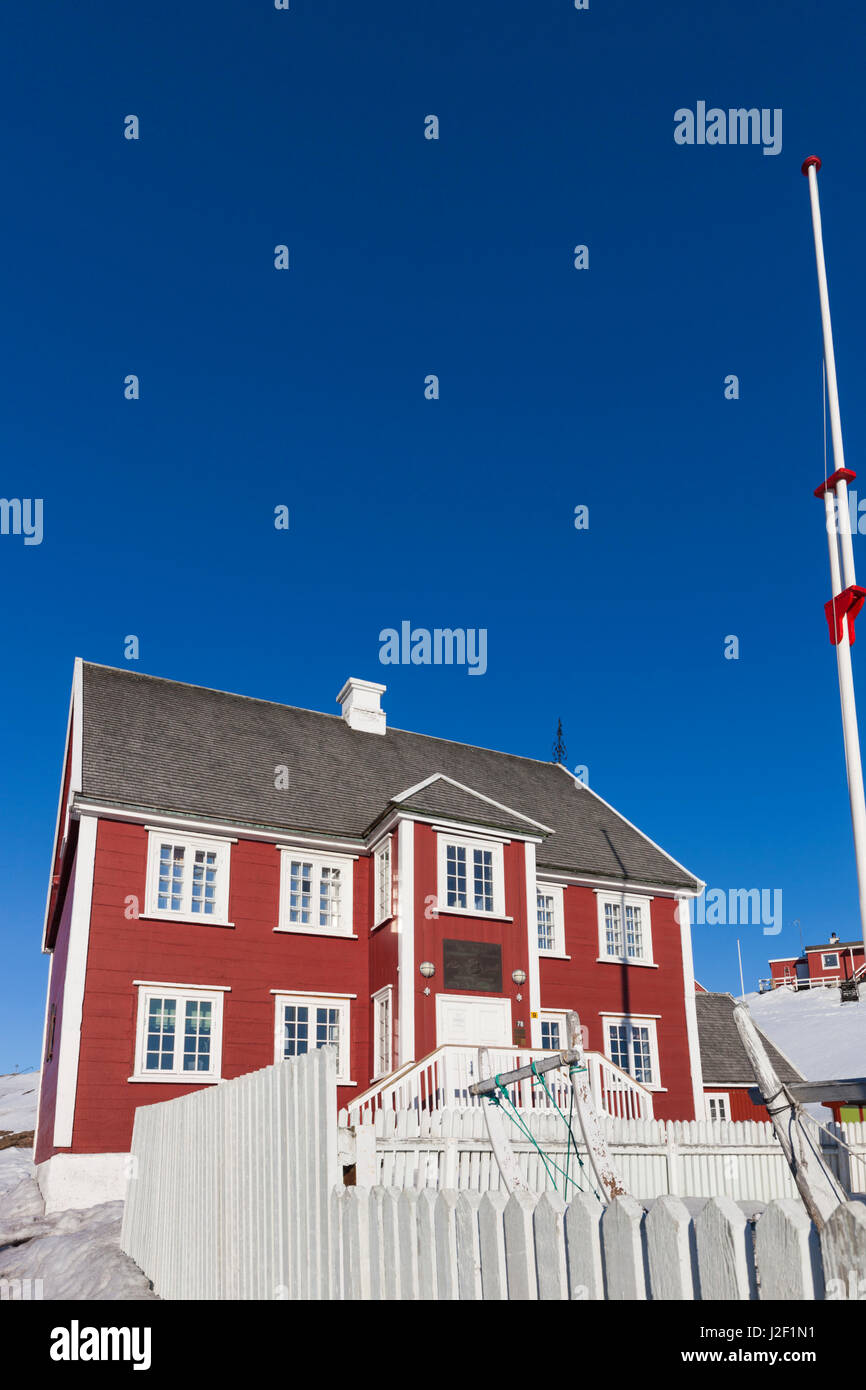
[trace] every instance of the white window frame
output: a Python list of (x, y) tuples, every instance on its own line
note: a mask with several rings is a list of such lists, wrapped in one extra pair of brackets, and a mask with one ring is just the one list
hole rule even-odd
[[(393, 1003), (393, 986), (389, 985), (372, 994), (373, 1034), (373, 1082), (389, 1075), (394, 1069), (394, 1026)], [(381, 1054), (379, 1043), (380, 1025), (384, 1013), (387, 1023), (385, 1055)]]
[[(652, 946), (651, 911), (652, 898), (648, 896), (596, 890), (598, 922), (599, 952), (598, 961), (640, 966), (654, 966)], [(610, 954), (607, 948), (606, 915), (605, 910), (607, 905), (617, 905), (620, 910), (623, 945), (625, 946), (625, 916), (627, 907), (637, 907), (641, 910), (642, 954), (638, 956)]]
[[(636, 1083), (651, 1091), (660, 1091), (665, 1089), (661, 1084), (656, 1019), (646, 1016), (602, 1013), (604, 1048), (604, 1056), (615, 1065), (620, 1065), (613, 1057), (609, 1030), (611, 1026), (626, 1025), (631, 1029), (637, 1026), (647, 1028), (650, 1051), (650, 1059), (653, 1078), (651, 1082), (641, 1081), (634, 1077), (630, 1067), (623, 1068)], [(634, 1055), (630, 1031), (628, 1041), (630, 1066), (633, 1065)]]
[[(440, 831), (437, 835), (437, 895), (439, 915), (460, 915), (478, 918), (496, 918), (501, 919), (505, 918), (504, 895), (504, 865), (503, 842), (485, 838)], [(468, 907), (449, 906), (447, 902), (447, 851), (450, 846), (462, 848), (467, 851), (467, 904), (472, 895), (472, 855), (475, 850), (490, 852), (492, 857), (492, 869), (493, 907), (491, 911)]]
[[(373, 851), (373, 894), (374, 900), (373, 927), (379, 926), (393, 917), (393, 861), (392, 838), (389, 834)], [(383, 863), (386, 864), (386, 876), (383, 886)]]
[[(148, 826), (148, 846), (144, 918), (216, 926), (233, 926), (228, 919), (231, 849), (234, 839), (190, 834)], [(166, 844), (184, 849), (183, 903), (180, 910), (160, 909), (158, 905), (159, 887), (160, 848)], [(196, 850), (216, 852), (215, 910), (213, 914), (197, 913), (192, 912), (192, 867)]]
[[(183, 1084), (196, 1086), (221, 1081), (223, 1018), (223, 999), (228, 987), (215, 987), (138, 982), (138, 999), (134, 1067), (130, 1081), (157, 1083)], [(147, 1071), (146, 1066), (148, 1005), (152, 998), (172, 998), (177, 1002), (175, 1041), (175, 1066), (172, 1070)], [(177, 1068), (178, 1057), (182, 1067), (183, 1055), (182, 1041), (184, 1034), (179, 1025), (187, 1002), (210, 1002), (212, 1006), (210, 1065), (208, 1071), (186, 1071)]]
[[(538, 880), (536, 884), (536, 936), (538, 940), (538, 952), (540, 957), (555, 957), (567, 959), (565, 951), (564, 896), (564, 889), (562, 885), (553, 884)], [(553, 898), (554, 923), (553, 944), (550, 948), (543, 948), (540, 943), (539, 926), (537, 915), (537, 895), (549, 896)]]
[[(730, 1096), (728, 1092), (715, 1091), (715, 1092), (705, 1092), (706, 1112), (706, 1120), (710, 1122), (720, 1120), (730, 1121), (731, 1117)], [(723, 1107), (724, 1113), (720, 1115), (713, 1116), (711, 1112), (711, 1101)]]
[[(538, 1015), (539, 1027), (539, 1038), (541, 1038), (541, 1025), (545, 1023), (558, 1023), (560, 1031), (560, 1047), (552, 1050), (559, 1051), (568, 1049), (567, 1020), (567, 1010), (541, 1010)], [(540, 1049), (545, 1050), (543, 1042), (539, 1042)]]
[(275, 1001), (274, 1052), (275, 1064), (287, 1060), (283, 1051), (284, 1034), (283, 1029), (284, 1021), (283, 1010), (286, 1005), (300, 1006), (314, 1009), (320, 1007), (340, 1010), (339, 1032), (340, 1036), (337, 1064), (337, 1085), (356, 1085), (350, 1078), (351, 1054), (350, 1040), (351, 1000), (354, 996), (296, 992), (273, 992)]
[[(833, 969), (838, 970), (840, 967), (839, 951), (832, 952), (822, 953), (822, 969), (827, 970)], [(833, 963), (827, 963), (832, 959)]]
[[(280, 845), (280, 879), (278, 924), (274, 931), (323, 937), (353, 937), (353, 869), (355, 856), (310, 851), (300, 847)], [(338, 925), (325, 928), (314, 925), (304, 925), (290, 922), (291, 865), (294, 860), (313, 864), (312, 912), (314, 916), (319, 912), (319, 889), (322, 868), (339, 868), (341, 872), (340, 908)]]

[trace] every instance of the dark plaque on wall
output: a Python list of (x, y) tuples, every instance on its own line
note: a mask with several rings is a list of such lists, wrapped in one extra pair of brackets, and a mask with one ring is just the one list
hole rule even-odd
[(502, 993), (502, 946), (495, 943), (483, 943), (445, 938), (443, 942), (444, 988), (449, 989), (498, 993)]

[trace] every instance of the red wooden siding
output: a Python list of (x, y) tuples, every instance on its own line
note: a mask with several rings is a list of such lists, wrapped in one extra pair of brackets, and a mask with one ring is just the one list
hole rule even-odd
[(704, 1089), (706, 1094), (716, 1095), (720, 1093), (728, 1095), (728, 1118), (734, 1121), (743, 1121), (747, 1120), (765, 1122), (769, 1120), (765, 1105), (755, 1105), (749, 1098), (749, 1087), (717, 1085), (715, 1086), (707, 1084)]
[[(139, 980), (202, 987), (228, 986), (223, 1005), (221, 1076), (231, 1078), (274, 1062), (275, 999), (271, 991), (354, 995), (350, 1003), (351, 1077), (357, 1086), (338, 1088), (338, 1104), (346, 1105), (369, 1085), (373, 1073), (371, 993), (392, 985), (395, 1033), (399, 1030), (398, 943), (395, 920), (370, 933), (374, 909), (373, 860), (363, 855), (353, 862), (353, 929), (356, 940), (278, 932), (280, 854), (275, 845), (241, 838), (231, 848), (229, 915), (233, 928), (128, 917), (127, 898), (144, 907), (148, 832), (141, 826), (101, 818), (97, 831), (91, 918), (72, 1150), (84, 1153), (128, 1151), (135, 1108), (189, 1093), (193, 1083), (128, 1082), (134, 1070)], [(655, 1016), (663, 1091), (653, 1094), (659, 1118), (693, 1118), (693, 1108), (679, 927), (672, 899), (654, 897), (650, 909), (655, 968), (600, 963), (596, 895), (588, 888), (570, 885), (564, 893), (566, 950), (571, 960), (540, 959), (541, 1010), (577, 1008), (588, 1030), (590, 1049), (605, 1052), (600, 1011)], [(437, 835), (429, 825), (414, 825), (415, 957), (412, 982), (416, 1023), (413, 1054), (419, 1059), (436, 1047), (436, 994), (444, 991), (442, 942), (445, 938), (502, 943), (502, 997), (511, 999), (513, 1027), (523, 1023), (527, 1044), (531, 1035), (528, 980), (519, 990), (510, 977), (517, 968), (529, 972), (525, 861), (522, 841), (503, 845), (506, 922), (434, 911), (437, 892)], [(70, 890), (61, 919), (49, 1001), (58, 1003), (54, 1061), (45, 1068), (37, 1162), (52, 1155), (57, 1052), (63, 1023), (60, 1009), (72, 895)], [(427, 996), (418, 965), (427, 958), (437, 967)], [(392, 875), (397, 873), (398, 835), (391, 835)]]
[[(274, 1063), (275, 1001), (270, 989), (357, 994), (350, 1007), (351, 1067), (358, 1088), (339, 1087), (338, 1102), (343, 1106), (366, 1085), (369, 1073), (370, 1024), (367, 934), (369, 930), (369, 859), (354, 861), (354, 920), (359, 939), (318, 938), (273, 932), (277, 923), (280, 855), (275, 846), (242, 839), (232, 846), (229, 909), (233, 928), (126, 918), (125, 898), (132, 894), (144, 905), (147, 833), (142, 827), (101, 819), (98, 827), (88, 961), (72, 1150), (78, 1152), (123, 1152), (129, 1149), (135, 1107), (189, 1093), (189, 1084), (126, 1083), (134, 1068), (138, 990), (131, 982), (139, 980), (206, 986), (230, 985), (223, 1004), (222, 1077), (231, 1078)], [(43, 1141), (43, 1158), (52, 1151)]]
[(565, 951), (571, 960), (540, 957), (541, 1010), (576, 1009), (588, 1033), (588, 1049), (605, 1053), (602, 1012), (655, 1016), (661, 1083), (665, 1090), (654, 1092), (654, 1114), (661, 1119), (694, 1119), (694, 1107), (685, 1010), (685, 993), (680, 928), (675, 916), (676, 901), (655, 896), (650, 903), (650, 914), (653, 960), (658, 968), (600, 962), (597, 896), (590, 888), (568, 885), (564, 895)]

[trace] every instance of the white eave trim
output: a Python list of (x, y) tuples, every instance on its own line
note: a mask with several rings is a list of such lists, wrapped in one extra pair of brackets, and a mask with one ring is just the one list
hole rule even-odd
[[(81, 790), (82, 780), (82, 727), (83, 691), (82, 658), (75, 658), (61, 773), (57, 813), (46, 900), (41, 948), (43, 953), (47, 953), (47, 937), (55, 864), (59, 869), (58, 852), (61, 845), (68, 837), (71, 805), (75, 794)], [(67, 761), (70, 765), (70, 780), (65, 803), (64, 790)]]
[(621, 880), (539, 867), (538, 872), (539, 880), (554, 885), (587, 887), (599, 892), (613, 892), (642, 897), (692, 898), (700, 896), (700, 892), (692, 889)]
[(81, 814), (92, 815), (145, 825), (150, 829), (166, 831), (174, 830), (194, 834), (202, 833), (224, 838), (232, 836), (238, 839), (257, 840), (288, 847), (289, 837), (292, 846), (346, 854), (353, 857), (366, 853), (366, 845), (363, 839), (335, 838), (305, 834), (296, 834), (285, 827), (264, 828), (239, 825), (160, 813), (151, 809), (144, 811), (122, 808), (112, 804), (79, 800), (75, 807)]

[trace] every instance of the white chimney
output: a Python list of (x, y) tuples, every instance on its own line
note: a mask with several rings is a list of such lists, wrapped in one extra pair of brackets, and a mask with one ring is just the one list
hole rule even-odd
[(342, 717), (351, 729), (384, 735), (386, 731), (386, 716), (380, 705), (380, 697), (386, 690), (387, 686), (355, 678), (349, 678), (337, 696), (337, 700), (341, 705)]

